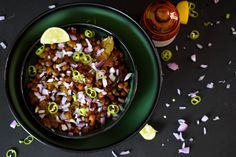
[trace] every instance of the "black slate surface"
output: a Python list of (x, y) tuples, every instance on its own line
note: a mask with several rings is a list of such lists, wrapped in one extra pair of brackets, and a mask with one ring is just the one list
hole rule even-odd
[[(169, 46), (162, 48), (158, 48), (159, 53), (166, 49), (172, 50), (173, 56), (169, 62), (174, 62), (178, 64), (180, 69), (176, 71), (172, 71), (167, 67), (167, 63), (162, 61), (164, 78), (162, 90), (158, 106), (151, 118), (149, 123), (159, 131), (155, 139), (151, 141), (146, 141), (138, 134), (116, 146), (105, 150), (88, 153), (70, 152), (47, 146), (35, 141), (29, 146), (19, 144), (17, 140), (25, 138), (28, 134), (20, 128), (13, 129), (8, 126), (14, 118), (10, 112), (4, 88), (4, 67), (11, 47), (16, 37), (28, 22), (40, 14), (48, 10), (48, 5), (55, 4), (58, 6), (69, 3), (78, 2), (92, 2), (109, 5), (126, 13), (138, 22), (145, 8), (152, 0), (139, 0), (135, 1), (119, 0), (95, 0), (91, 1), (67, 0), (33, 1), (23, 0), (19, 1), (15, 0), (10, 0), (6, 1), (0, 0), (0, 15), (6, 15), (6, 21), (0, 21), (0, 42), (5, 41), (8, 47), (5, 50), (0, 47), (0, 93), (1, 100), (0, 107), (0, 156), (4, 156), (7, 149), (13, 147), (17, 149), (19, 157), (48, 157), (52, 156), (63, 157), (112, 157), (111, 151), (113, 150), (118, 153), (127, 149), (131, 150), (131, 154), (126, 155), (132, 157), (172, 157), (176, 156), (205, 157), (234, 157), (236, 153), (236, 124), (235, 126), (236, 112), (235, 94), (236, 90), (235, 76), (236, 66), (236, 36), (232, 35), (231, 27), (236, 27), (236, 1), (225, 1), (221, 0), (215, 5), (213, 0), (199, 1), (195, 1), (197, 9), (199, 13), (199, 18), (194, 19), (190, 17), (188, 25), (181, 25), (181, 29), (175, 41)], [(191, 147), (191, 151), (189, 155), (178, 154), (178, 150), (181, 146), (182, 142), (176, 140), (172, 134), (178, 129), (178, 124), (177, 120), (181, 118), (185, 119), (189, 125), (188, 131), (183, 134), (186, 140), (186, 145)], [(193, 107), (187, 94), (199, 90), (199, 94), (202, 98), (202, 102)], [(192, 41), (187, 38), (188, 33), (195, 29), (201, 32), (199, 40)], [(197, 126), (196, 121), (200, 119), (203, 115), (207, 115), (210, 119), (205, 123), (201, 123)], [(196, 54), (197, 58), (197, 62), (193, 63), (190, 59), (191, 54)], [(206, 85), (211, 82), (215, 83), (213, 89), (207, 89)], [(213, 26), (204, 27), (203, 22), (211, 21)], [(205, 79), (199, 83), (197, 80), (201, 75), (205, 75)], [(204, 69), (200, 68), (200, 64), (207, 64), (208, 68)], [(211, 120), (216, 116), (220, 116), (220, 121), (215, 121)], [(196, 44), (202, 44), (204, 49), (197, 49)], [(226, 12), (231, 14), (230, 20), (225, 18)], [(203, 130), (204, 126), (207, 130), (207, 134), (203, 136)], [(179, 106), (185, 106), (186, 110), (179, 110)], [(177, 94), (176, 89), (181, 89), (181, 95)], [(193, 142), (189, 142), (189, 138), (194, 138)], [(165, 106), (166, 103), (170, 104), (170, 108)], [(230, 89), (226, 88), (227, 84), (230, 84)], [(175, 50), (176, 44), (180, 50)], [(206, 46), (210, 43), (212, 43), (211, 47)], [(225, 83), (219, 83), (219, 81), (225, 81)]]

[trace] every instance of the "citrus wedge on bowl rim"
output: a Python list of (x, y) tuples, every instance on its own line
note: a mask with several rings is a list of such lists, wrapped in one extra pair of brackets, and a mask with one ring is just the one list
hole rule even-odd
[(176, 7), (178, 11), (180, 20), (181, 25), (182, 24), (186, 24), (188, 23), (189, 13), (189, 5), (188, 1), (181, 1), (177, 3)]
[(50, 27), (52, 28), (47, 28), (49, 29), (45, 30), (40, 39), (40, 41), (42, 44), (46, 44), (61, 43), (66, 42), (70, 40), (70, 38), (68, 34), (64, 29), (57, 27)]
[(139, 132), (144, 139), (147, 140), (151, 140), (155, 138), (156, 134), (157, 131), (150, 125), (148, 124), (146, 124), (143, 129)]

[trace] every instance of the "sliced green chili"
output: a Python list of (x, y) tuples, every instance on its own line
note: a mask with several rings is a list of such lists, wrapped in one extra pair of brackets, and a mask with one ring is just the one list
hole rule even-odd
[(75, 62), (78, 62), (84, 60), (85, 56), (85, 53), (81, 51), (80, 52), (76, 52), (72, 54), (74, 55), (72, 57)]
[(74, 102), (78, 102), (78, 100), (76, 94), (74, 94), (73, 93), (72, 98)]
[(196, 105), (200, 103), (201, 101), (201, 97), (199, 96), (194, 96), (191, 100), (191, 104), (195, 106)]
[(163, 52), (162, 50), (161, 57), (163, 60), (164, 61), (169, 61), (170, 60), (172, 56), (172, 52), (169, 50), (164, 50)]
[(230, 13), (226, 13), (226, 17), (225, 15), (226, 19), (230, 19), (231, 14)]
[(43, 45), (39, 47), (35, 52), (36, 55), (41, 56), (41, 55), (44, 51), (45, 49), (45, 45)]
[(6, 157), (17, 157), (17, 151), (15, 149), (11, 148), (12, 149), (8, 149), (6, 153)]
[(194, 10), (196, 7), (195, 3), (191, 2), (188, 2), (189, 10)]
[(73, 70), (72, 73), (72, 78), (74, 82), (78, 82), (83, 81), (84, 77), (78, 70)]
[(37, 70), (35, 66), (31, 65), (28, 67), (28, 74), (31, 78), (32, 77), (36, 76), (37, 72)]
[(86, 54), (82, 61), (82, 63), (86, 65), (91, 63), (92, 61), (92, 57), (88, 54)]
[(198, 12), (194, 10), (190, 10), (189, 15), (190, 16), (193, 18), (197, 18), (198, 16)]
[(195, 30), (194, 30), (190, 32), (189, 37), (190, 39), (194, 40), (198, 39), (200, 35), (199, 31)]
[(79, 111), (78, 111), (81, 116), (85, 116), (87, 111), (87, 109), (85, 108), (80, 108)]
[(87, 29), (87, 31), (86, 29), (84, 33), (85, 37), (90, 38), (94, 37), (95, 35), (95, 31), (92, 31)]
[(19, 140), (19, 143), (22, 144), (28, 145), (32, 143), (34, 139), (34, 137), (30, 135), (28, 136), (24, 139), (23, 140)]
[(112, 104), (107, 107), (107, 112), (111, 114), (117, 114), (119, 111), (119, 106), (115, 104)]
[(54, 114), (58, 112), (58, 106), (56, 102), (50, 102), (48, 105), (48, 110), (50, 114)]
[(85, 93), (91, 98), (96, 98), (97, 97), (97, 93), (96, 90), (95, 90), (92, 88), (87, 88), (86, 90), (85, 88)]

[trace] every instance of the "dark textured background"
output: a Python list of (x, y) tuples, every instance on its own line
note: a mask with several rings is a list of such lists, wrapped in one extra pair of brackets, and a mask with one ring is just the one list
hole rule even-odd
[[(173, 53), (173, 57), (170, 62), (175, 62), (181, 66), (179, 70), (174, 72), (167, 68), (166, 63), (162, 61), (164, 77), (163, 86), (158, 106), (151, 118), (150, 122), (159, 132), (154, 140), (150, 141), (146, 141), (138, 134), (116, 146), (105, 150), (91, 153), (82, 153), (68, 152), (47, 146), (35, 141), (31, 145), (27, 146), (19, 144), (18, 140), (26, 137), (27, 133), (20, 128), (13, 129), (8, 126), (13, 119), (13, 117), (10, 112), (4, 89), (4, 68), (7, 56), (16, 37), (28, 22), (40, 14), (48, 10), (48, 5), (55, 4), (58, 6), (68, 3), (75, 2), (94, 2), (109, 5), (124, 12), (139, 22), (141, 16), (145, 8), (152, 0), (138, 0), (134, 1), (120, 0), (92, 0), (94, 1), (64, 0), (32, 1), (26, 0), (0, 0), (0, 15), (6, 15), (6, 21), (0, 21), (0, 42), (5, 41), (8, 46), (5, 51), (0, 47), (0, 112), (0, 156), (4, 156), (7, 149), (13, 147), (17, 149), (20, 157), (48, 157), (52, 156), (63, 157), (74, 157), (78, 156), (85, 157), (112, 157), (111, 150), (118, 152), (129, 149), (131, 152), (130, 157), (163, 157), (186, 156), (178, 153), (178, 149), (182, 143), (174, 138), (172, 133), (175, 132), (178, 126), (177, 120), (181, 118), (185, 119), (189, 125), (189, 129), (184, 134), (186, 138), (186, 144), (192, 148), (189, 157), (234, 157), (236, 153), (236, 126), (235, 124), (236, 112), (235, 94), (236, 90), (235, 76), (236, 66), (236, 36), (233, 36), (230, 27), (236, 27), (236, 1), (224, 0), (220, 0), (219, 4), (214, 4), (213, 0), (199, 1), (195, 1), (199, 14), (199, 18), (195, 19), (190, 19), (188, 25), (181, 25), (181, 30), (175, 41), (167, 47), (158, 49), (159, 53), (164, 49), (170, 49)], [(202, 102), (196, 106), (192, 107), (188, 93), (198, 90), (202, 98)], [(199, 30), (201, 34), (197, 41), (192, 41), (187, 38), (187, 34), (194, 29)], [(208, 115), (209, 119), (206, 123), (196, 124), (196, 121), (204, 115)], [(207, 21), (214, 22), (214, 26), (204, 27), (202, 24)], [(191, 54), (197, 54), (197, 62), (193, 63), (190, 59)], [(207, 89), (206, 85), (211, 82), (214, 82), (214, 89)], [(210, 66), (205, 69), (198, 68), (200, 64), (206, 64)], [(197, 43), (202, 44), (204, 48), (200, 50), (195, 47)], [(202, 75), (206, 75), (205, 79), (199, 83), (197, 80)], [(230, 13), (232, 17), (228, 20), (225, 19), (225, 13)], [(211, 120), (216, 116), (220, 116), (220, 121), (215, 121)], [(179, 110), (178, 106), (186, 106), (187, 110)], [(203, 136), (203, 127), (207, 127), (207, 134)], [(181, 95), (178, 95), (176, 91), (178, 87), (181, 91)], [(217, 82), (223, 80), (227, 81), (223, 85)], [(226, 84), (231, 84), (230, 89), (226, 89)], [(195, 138), (193, 142), (188, 142), (191, 137)], [(207, 47), (208, 42), (212, 43), (212, 47)], [(178, 52), (174, 49), (177, 44), (179, 48)], [(165, 105), (167, 103), (171, 105), (168, 109)], [(220, 20), (220, 24), (215, 23)], [(230, 60), (232, 64), (228, 64)], [(167, 116), (166, 120), (163, 116)], [(174, 103), (172, 99), (176, 100)]]

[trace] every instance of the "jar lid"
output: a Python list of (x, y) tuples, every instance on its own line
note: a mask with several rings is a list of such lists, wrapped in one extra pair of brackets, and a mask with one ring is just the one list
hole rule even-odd
[(173, 4), (168, 1), (164, 0), (158, 0), (158, 1), (151, 3), (146, 9), (143, 16), (142, 23), (146, 29), (148, 29), (149, 32), (154, 35), (166, 34), (171, 32), (175, 30), (175, 29), (179, 27), (179, 15), (177, 10)]

